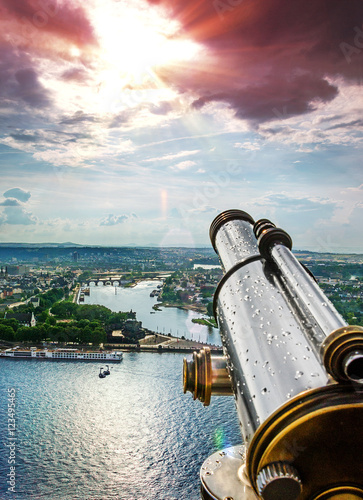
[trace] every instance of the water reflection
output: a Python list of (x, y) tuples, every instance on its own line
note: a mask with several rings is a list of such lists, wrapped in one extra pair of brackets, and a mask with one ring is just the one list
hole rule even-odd
[[(16, 393), (17, 493), (9, 495), (14, 500), (86, 500), (199, 500), (199, 469), (206, 457), (222, 446), (240, 443), (240, 437), (233, 398), (224, 397), (212, 398), (211, 406), (206, 408), (182, 392), (181, 374), (183, 354), (125, 353), (123, 362), (112, 366), (110, 376), (105, 379), (98, 379), (99, 363), (56, 362), (2, 359), (0, 376), (0, 416), (0, 435), (7, 436), (7, 422), (4, 411), (7, 406), (6, 388), (15, 387)], [(6, 498), (6, 475), (9, 471), (8, 450), (0, 446), (0, 498)]]

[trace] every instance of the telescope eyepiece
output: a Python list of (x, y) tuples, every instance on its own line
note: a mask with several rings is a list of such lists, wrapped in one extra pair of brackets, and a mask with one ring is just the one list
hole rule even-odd
[(363, 384), (363, 350), (356, 350), (356, 351), (349, 353), (346, 357), (343, 362), (345, 376), (352, 382), (357, 382), (355, 383)]
[(363, 385), (363, 327), (351, 325), (333, 331), (325, 340), (321, 346), (321, 358), (328, 373), (338, 382), (349, 382)]
[(246, 212), (236, 209), (232, 209), (221, 213), (215, 218), (211, 224), (209, 233), (211, 242), (215, 251), (217, 251), (215, 243), (216, 236), (219, 229), (225, 224), (230, 221), (235, 220), (241, 220), (249, 222), (252, 226), (255, 222), (254, 219)]
[(257, 239), (266, 231), (269, 229), (272, 229), (276, 227), (276, 225), (272, 223), (269, 219), (259, 219), (259, 220), (255, 222), (253, 230), (255, 235)]
[(271, 260), (271, 251), (274, 245), (278, 244), (283, 245), (290, 250), (292, 249), (292, 240), (289, 234), (281, 228), (277, 228), (270, 220), (266, 219), (259, 219), (254, 225), (254, 233), (257, 239), (258, 243), (259, 250), (262, 256), (267, 260)]

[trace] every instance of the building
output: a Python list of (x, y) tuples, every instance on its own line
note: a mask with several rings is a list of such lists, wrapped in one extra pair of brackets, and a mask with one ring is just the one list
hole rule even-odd
[(31, 297), (30, 302), (30, 304), (32, 304), (34, 308), (39, 307), (40, 303), (40, 301), (39, 297)]
[(24, 265), (9, 265), (7, 266), (6, 267), (6, 274), (10, 276), (16, 276), (23, 275), (28, 273), (28, 267)]
[(4, 317), (6, 319), (14, 319), (18, 321), (21, 327), (22, 326), (31, 327), (36, 326), (36, 320), (33, 313), (15, 313), (6, 311)]

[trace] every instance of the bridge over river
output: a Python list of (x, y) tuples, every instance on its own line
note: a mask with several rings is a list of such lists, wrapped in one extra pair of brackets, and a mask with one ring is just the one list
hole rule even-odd
[(122, 280), (114, 278), (98, 279), (100, 278), (95, 278), (91, 279), (86, 282), (87, 286), (110, 286), (117, 287), (129, 282), (129, 281)]
[[(130, 283), (135, 280), (135, 278), (130, 280), (127, 276), (127, 273), (123, 273), (122, 277), (121, 275), (94, 277), (90, 278), (81, 285), (84, 286), (110, 286), (117, 287), (125, 285)], [(152, 272), (144, 272), (142, 278), (136, 278), (136, 281), (143, 280), (157, 280), (159, 281), (164, 279), (171, 274), (171, 271), (166, 271), (158, 273)]]

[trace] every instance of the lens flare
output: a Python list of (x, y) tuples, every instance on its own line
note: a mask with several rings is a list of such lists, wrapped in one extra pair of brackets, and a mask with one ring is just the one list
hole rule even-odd
[(219, 427), (215, 429), (213, 437), (213, 441), (214, 445), (218, 450), (223, 449), (230, 446), (226, 437), (225, 430), (221, 427)]

